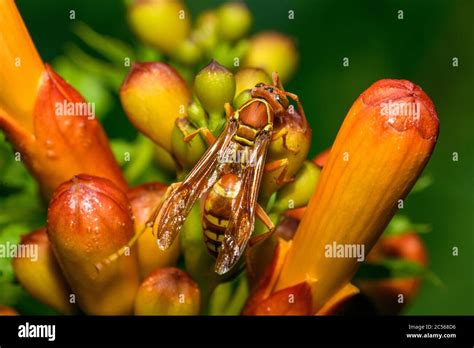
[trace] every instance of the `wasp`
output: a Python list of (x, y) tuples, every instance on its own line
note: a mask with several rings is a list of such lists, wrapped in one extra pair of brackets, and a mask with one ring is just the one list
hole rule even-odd
[[(202, 224), (205, 243), (210, 253), (216, 257), (215, 271), (219, 274), (225, 274), (237, 263), (249, 242), (254, 228), (255, 216), (259, 218), (270, 231), (254, 238), (250, 244), (257, 243), (268, 237), (274, 230), (274, 224), (257, 201), (262, 176), (266, 166), (270, 171), (279, 168), (272, 163), (265, 164), (268, 147), (273, 138), (273, 123), (275, 118), (293, 117), (288, 97), (296, 102), (300, 116), (306, 120), (303, 108), (297, 95), (284, 91), (277, 74), (272, 73), (272, 85), (260, 83), (250, 90), (251, 98), (238, 109), (234, 111), (228, 102), (225, 107), (227, 121), (223, 131), (217, 138), (206, 128), (200, 128), (183, 139), (187, 142), (200, 133), (209, 144), (208, 149), (182, 182), (174, 183), (168, 188), (161, 205), (147, 224), (157, 237), (157, 244), (163, 250), (169, 248), (179, 233), (190, 211), (197, 200), (204, 197)], [(137, 233), (128, 244), (116, 253), (104, 260), (106, 264), (114, 261), (139, 238)], [(97, 269), (102, 268), (101, 264), (96, 264)]]
[(274, 229), (273, 223), (264, 210), (257, 202), (259, 188), (264, 170), (267, 151), (272, 138), (273, 124), (275, 117), (291, 117), (288, 110), (290, 106), (288, 96), (297, 103), (299, 113), (304, 117), (304, 112), (298, 97), (294, 94), (284, 91), (277, 74), (273, 73), (273, 86), (260, 83), (250, 90), (251, 98), (234, 112), (229, 104), (225, 105), (226, 117), (227, 121), (224, 129), (219, 137), (215, 138), (207, 128), (201, 128), (186, 137), (185, 142), (201, 132), (210, 145), (205, 153), (183, 181), (170, 186), (162, 204), (152, 223), (152, 228), (157, 237), (158, 246), (162, 249), (167, 249), (177, 236), (186, 218), (197, 199), (205, 195), (203, 215), (203, 224), (204, 240), (209, 251), (217, 257), (215, 270), (219, 275), (228, 272), (237, 262), (245, 249), (252, 234), (256, 215), (269, 229), (271, 233)]

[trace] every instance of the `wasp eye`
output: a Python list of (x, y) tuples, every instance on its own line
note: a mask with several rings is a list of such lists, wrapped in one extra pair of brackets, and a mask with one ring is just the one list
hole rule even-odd
[(273, 93), (274, 89), (270, 87), (271, 88), (267, 88), (268, 92)]

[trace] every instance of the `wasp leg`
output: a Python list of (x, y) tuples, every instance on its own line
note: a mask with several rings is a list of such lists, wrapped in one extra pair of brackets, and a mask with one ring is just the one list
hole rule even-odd
[(194, 137), (200, 133), (201, 133), (208, 144), (208, 145), (212, 145), (215, 142), (216, 138), (210, 131), (207, 127), (202, 127), (194, 131), (189, 134), (184, 138), (184, 142), (187, 143), (191, 141)]
[(257, 203), (256, 206), (256, 212), (255, 210), (256, 215), (268, 229), (270, 231), (274, 229), (275, 227), (271, 219), (267, 214), (260, 204)]
[(297, 103), (298, 111), (302, 117), (306, 120), (306, 118), (304, 110), (298, 96), (295, 94), (289, 92), (285, 92), (285, 96), (286, 95), (292, 99)]
[(294, 181), (292, 180), (294, 179), (287, 179), (286, 176), (288, 168), (289, 162), (287, 158), (284, 159), (276, 160), (272, 162), (267, 163), (265, 166), (265, 172), (272, 172), (277, 170), (282, 169), (282, 170), (279, 176), (277, 177), (276, 182), (279, 186), (280, 185)]
[(226, 119), (230, 119), (230, 117), (234, 114), (234, 110), (230, 103), (226, 102), (224, 106), (226, 117)]
[(263, 223), (268, 229), (269, 231), (265, 233), (250, 238), (249, 243), (249, 247), (251, 247), (265, 240), (270, 237), (271, 237), (275, 230), (275, 226), (270, 218), (262, 207), (258, 204), (256, 206), (256, 215)]
[(273, 133), (271, 141), (273, 142), (281, 138), (283, 138), (283, 145), (285, 148), (286, 149), (292, 153), (296, 154), (300, 151), (299, 149), (295, 150), (293, 150), (289, 148), (287, 148), (286, 144), (286, 140), (285, 136), (288, 134), (288, 130), (287, 128), (283, 128), (278, 131)]
[(125, 245), (115, 252), (99, 262), (94, 265), (97, 271), (100, 272), (103, 268), (105, 266), (109, 265), (114, 262), (120, 257), (122, 256), (134, 246), (134, 245), (147, 229), (153, 227), (153, 223), (157, 216), (159, 212), (162, 202), (169, 196), (171, 192), (175, 190), (175, 188), (181, 184), (181, 182), (177, 182), (179, 183), (174, 183), (170, 185), (165, 193), (162, 198), (157, 208), (151, 216), (143, 228), (140, 232), (134, 234), (134, 235)]

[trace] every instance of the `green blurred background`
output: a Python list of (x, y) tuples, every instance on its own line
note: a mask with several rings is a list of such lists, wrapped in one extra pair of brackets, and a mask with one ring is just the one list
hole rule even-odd
[[(254, 16), (253, 32), (272, 29), (289, 34), (297, 40), (301, 58), (300, 65), (295, 77), (284, 87), (300, 96), (313, 129), (311, 156), (330, 146), (347, 111), (357, 96), (379, 78), (398, 78), (411, 80), (422, 87), (435, 103), (440, 120), (440, 137), (432, 158), (425, 172), (431, 174), (435, 182), (428, 189), (407, 199), (403, 212), (417, 222), (430, 223), (432, 231), (422, 236), (429, 251), (431, 268), (444, 283), (441, 287), (425, 282), (418, 296), (406, 313), (411, 314), (474, 314), (474, 248), (473, 135), (473, 113), (471, 104), (474, 90), (474, 31), (472, 21), (474, 0), (412, 1), (256, 0), (246, 1)], [(96, 31), (133, 43), (135, 39), (125, 23), (125, 10), (121, 0), (41, 0), (17, 0), (17, 4), (38, 50), (45, 61), (51, 61), (64, 54), (66, 42), (80, 42), (71, 30), (70, 10), (76, 10), (76, 20), (84, 21)], [(109, 136), (133, 140), (136, 133), (121, 110), (116, 96), (112, 95), (114, 107), (101, 117)], [(190, 0), (186, 2), (192, 14), (219, 5), (223, 1), (213, 0)], [(294, 10), (295, 20), (288, 20), (288, 10)], [(452, 247), (459, 247), (459, 256), (452, 256)], [(453, 56), (459, 59), (459, 67), (452, 67)], [(349, 58), (350, 65), (343, 68), (343, 57)], [(460, 156), (457, 162), (452, 160), (454, 151)], [(403, 20), (398, 20), (399, 10), (403, 11)]]

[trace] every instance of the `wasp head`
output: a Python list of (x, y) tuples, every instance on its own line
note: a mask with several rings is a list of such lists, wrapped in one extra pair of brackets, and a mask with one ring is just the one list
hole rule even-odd
[(287, 110), (289, 106), (289, 102), (284, 91), (276, 86), (268, 85), (263, 83), (259, 83), (251, 90), (251, 94), (253, 98), (258, 97), (266, 100), (271, 106), (276, 115), (277, 114), (282, 113)]

